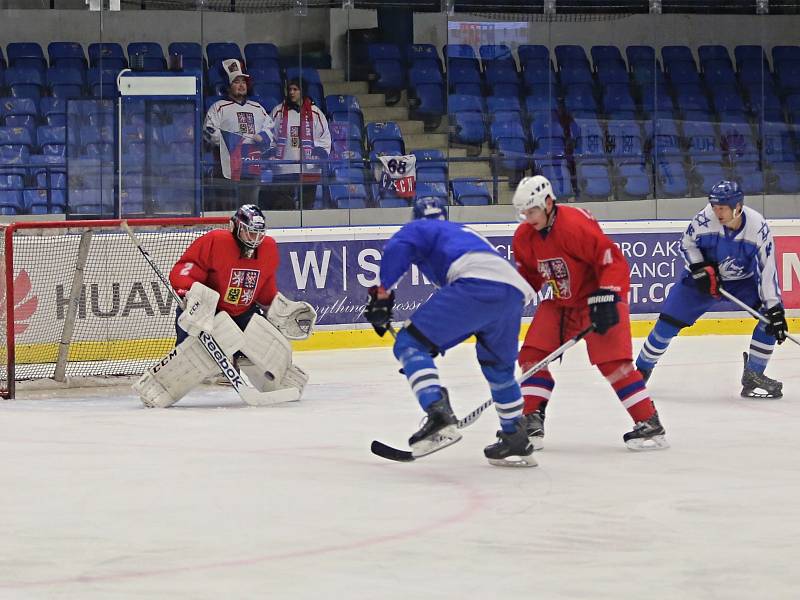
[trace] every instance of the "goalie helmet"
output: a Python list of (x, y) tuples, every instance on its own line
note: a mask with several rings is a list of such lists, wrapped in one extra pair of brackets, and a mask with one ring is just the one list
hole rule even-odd
[(739, 203), (744, 204), (744, 194), (737, 181), (723, 180), (713, 186), (709, 194), (709, 202), (712, 206), (717, 205), (723, 205), (735, 210)]
[(262, 212), (256, 205), (248, 204), (240, 207), (231, 218), (231, 231), (238, 241), (247, 248), (256, 249), (262, 242), (266, 235), (266, 223), (265, 218)]
[(447, 204), (442, 198), (430, 196), (431, 197), (421, 197), (415, 201), (413, 209), (413, 219), (431, 219), (448, 220), (448, 213)]
[(550, 181), (545, 177), (540, 175), (530, 177), (526, 177), (521, 180), (514, 193), (512, 200), (513, 205), (519, 213), (535, 207), (545, 210), (546, 204), (546, 200), (549, 196), (554, 200), (556, 200)]

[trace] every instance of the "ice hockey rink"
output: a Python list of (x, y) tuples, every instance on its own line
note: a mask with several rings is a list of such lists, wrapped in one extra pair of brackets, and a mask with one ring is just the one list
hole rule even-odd
[[(651, 389), (673, 448), (662, 452), (632, 453), (620, 441), (631, 422), (608, 385), (588, 363), (583, 343), (569, 351), (563, 363), (553, 368), (557, 381), (538, 469), (492, 468), (484, 459), (481, 448), (493, 441), (498, 418), (492, 409), (468, 430), (459, 444), (411, 464), (391, 463), (369, 453), (372, 438), (403, 447), (422, 416), (388, 348), (300, 353), (296, 359), (313, 377), (302, 402), (267, 408), (244, 408), (230, 388), (202, 386), (170, 410), (144, 410), (129, 387), (38, 393), (0, 404), (0, 540), (0, 599), (227, 598), (330, 599), (615, 598), (797, 598), (800, 594), (800, 470), (797, 457), (800, 426), (800, 348), (789, 342), (777, 348), (767, 374), (784, 381), (785, 397), (779, 400), (739, 399), (743, 335), (677, 338), (651, 379)], [(464, 345), (438, 361), (458, 415), (464, 415), (488, 397), (470, 346)]]

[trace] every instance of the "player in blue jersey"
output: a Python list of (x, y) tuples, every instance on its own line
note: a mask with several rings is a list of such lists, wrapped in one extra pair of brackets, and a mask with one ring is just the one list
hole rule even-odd
[(749, 356), (744, 354), (745, 365), (742, 381), (742, 397), (780, 398), (783, 384), (766, 376), (764, 372), (776, 342), (781, 343), (786, 339), (787, 327), (776, 270), (774, 242), (767, 222), (760, 213), (744, 205), (744, 194), (737, 182), (724, 180), (713, 186), (709, 195), (709, 204), (694, 217), (682, 237), (681, 247), (687, 267), (680, 280), (672, 287), (656, 324), (645, 342), (636, 362), (646, 381), (656, 364), (680, 329), (690, 326), (702, 315), (713, 308), (722, 298), (719, 292), (720, 287), (763, 313), (771, 323), (758, 322), (752, 334)]
[(411, 387), (427, 417), (421, 428), (408, 439), (414, 456), (423, 456), (461, 440), (446, 388), (442, 387), (433, 358), (475, 334), (477, 340), (476, 351), (481, 370), (489, 385), (501, 423), (497, 442), (485, 448), (484, 453), (491, 464), (503, 466), (535, 466), (532, 447), (521, 421), (523, 398), (514, 376), (522, 309), (534, 296), (532, 288), (486, 239), (468, 227), (447, 221), (447, 206), (437, 198), (422, 198), (415, 203), (413, 220), (402, 227), (385, 245), (380, 270), (380, 285), (371, 287), (365, 316), (381, 336), (390, 328), (395, 294), (393, 289), (413, 263), (437, 288), (434, 294), (413, 313), (396, 336), (393, 353), (400, 362)]

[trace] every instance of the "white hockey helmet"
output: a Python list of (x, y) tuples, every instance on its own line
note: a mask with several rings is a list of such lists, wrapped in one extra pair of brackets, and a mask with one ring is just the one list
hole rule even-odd
[(535, 175), (535, 176), (523, 178), (519, 183), (512, 198), (512, 202), (514, 206), (520, 214), (524, 211), (536, 207), (545, 210), (546, 200), (549, 197), (556, 200), (550, 181), (545, 177), (541, 175)]

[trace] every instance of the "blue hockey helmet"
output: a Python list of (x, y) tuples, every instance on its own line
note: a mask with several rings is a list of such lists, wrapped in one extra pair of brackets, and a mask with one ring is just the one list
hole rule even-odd
[(439, 197), (428, 196), (418, 198), (415, 202), (413, 208), (413, 219), (431, 219), (448, 220), (448, 215), (447, 202)]
[(723, 205), (735, 210), (738, 203), (744, 204), (744, 194), (737, 181), (723, 180), (713, 186), (709, 194), (709, 201), (712, 206), (717, 205)]
[(252, 204), (248, 204), (240, 207), (231, 218), (231, 231), (239, 242), (248, 248), (253, 249), (257, 248), (262, 242), (266, 235), (266, 221), (262, 212), (258, 206)]

